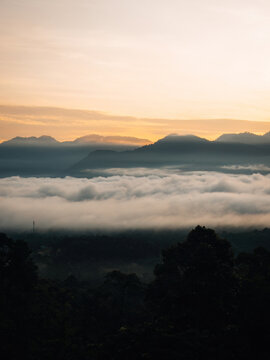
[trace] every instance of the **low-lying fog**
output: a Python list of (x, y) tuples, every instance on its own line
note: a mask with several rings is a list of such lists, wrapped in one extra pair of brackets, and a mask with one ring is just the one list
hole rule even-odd
[(2, 231), (10, 229), (30, 230), (34, 219), (38, 230), (59, 229), (98, 229), (102, 230), (143, 228), (184, 228), (201, 224), (212, 227), (265, 227), (270, 225), (270, 175), (255, 173), (250, 175), (238, 174), (227, 174), (216, 172), (185, 172), (161, 169), (162, 170), (137, 169), (121, 170), (114, 169), (105, 171), (104, 176), (97, 176), (90, 179), (84, 178), (30, 178), (12, 177), (0, 179), (0, 227)]

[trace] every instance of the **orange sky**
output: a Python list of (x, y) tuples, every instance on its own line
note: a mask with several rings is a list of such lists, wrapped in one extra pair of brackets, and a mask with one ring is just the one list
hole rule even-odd
[(128, 135), (149, 138), (153, 140), (172, 132), (191, 133), (212, 138), (224, 132), (252, 131), (262, 133), (270, 130), (270, 45), (270, 4), (269, 0), (105, 0), (2, 0), (0, 6), (0, 105), (0, 141), (18, 135), (24, 136), (48, 134), (60, 139), (69, 139), (91, 133)]
[(15, 136), (33, 136), (50, 135), (59, 140), (71, 140), (77, 137), (89, 134), (132, 136), (148, 139), (154, 141), (171, 133), (188, 134), (193, 134), (210, 139), (214, 139), (224, 133), (249, 131), (254, 133), (261, 134), (270, 131), (270, 122), (226, 119), (183, 119), (141, 118), (129, 116), (119, 116), (101, 112), (73, 109), (46, 107), (6, 106), (0, 105), (0, 142)]

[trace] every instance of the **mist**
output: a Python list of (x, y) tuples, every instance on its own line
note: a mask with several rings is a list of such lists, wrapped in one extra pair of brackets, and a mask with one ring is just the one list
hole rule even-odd
[(34, 219), (38, 230), (62, 229), (85, 230), (107, 230), (181, 228), (185, 228), (200, 224), (213, 227), (264, 227), (269, 226), (270, 212), (270, 175), (266, 175), (255, 173), (251, 175), (229, 174), (214, 172), (174, 172), (167, 170), (156, 170), (151, 174), (148, 169), (130, 170), (116, 175), (117, 169), (111, 169), (113, 176), (98, 176), (91, 179), (83, 178), (33, 178), (12, 177), (0, 179), (0, 227), (2, 231), (10, 229), (25, 230), (30, 230)]

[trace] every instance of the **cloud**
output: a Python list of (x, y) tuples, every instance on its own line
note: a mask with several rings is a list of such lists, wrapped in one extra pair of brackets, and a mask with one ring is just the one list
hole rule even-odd
[(263, 164), (258, 164), (254, 165), (246, 165), (248, 166), (239, 165), (221, 166), (221, 168), (231, 170), (242, 170), (259, 171), (270, 171), (270, 167)]
[(150, 173), (149, 170), (139, 169), (138, 173), (132, 169), (118, 175), (116, 169), (112, 170), (113, 176), (98, 176), (91, 179), (66, 177), (67, 178), (27, 178), (13, 177), (0, 179), (0, 230), (15, 229), (25, 230), (30, 228), (34, 218), (39, 230), (53, 229), (102, 229), (107, 230), (111, 229), (156, 228), (184, 228), (199, 224), (215, 227), (264, 227), (269, 226), (270, 212), (270, 175), (254, 174), (250, 175), (228, 174), (213, 172), (179, 172), (161, 170)]

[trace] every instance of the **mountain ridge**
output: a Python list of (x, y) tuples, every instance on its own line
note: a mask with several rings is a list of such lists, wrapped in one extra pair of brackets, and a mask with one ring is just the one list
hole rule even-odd
[(46, 135), (43, 135), (39, 137), (32, 136), (28, 137), (24, 137), (18, 136), (10, 139), (1, 143), (0, 145), (54, 145), (59, 144), (61, 143), (54, 138), (50, 136)]
[(216, 139), (215, 141), (220, 142), (241, 143), (246, 144), (261, 144), (270, 143), (270, 131), (262, 135), (258, 135), (253, 133), (247, 132), (240, 133), (236, 134), (233, 133), (229, 134), (223, 134)]
[[(13, 142), (0, 145), (0, 177), (20, 175), (25, 176), (88, 176), (86, 171), (96, 169), (114, 168), (147, 167), (179, 166), (190, 171), (199, 170), (210, 170), (248, 167), (254, 169), (254, 165), (260, 165), (259, 169), (270, 169), (270, 132), (260, 136), (264, 139), (264, 143), (240, 143), (237, 138), (247, 135), (239, 134), (236, 138), (238, 142), (231, 141), (212, 141), (193, 135), (183, 135), (171, 134), (155, 142), (142, 146), (129, 144), (97, 142), (76, 143), (59, 142), (49, 136), (23, 138), (17, 137)], [(93, 139), (101, 139), (97, 137)]]
[(258, 164), (264, 165), (264, 169), (268, 169), (270, 165), (270, 141), (262, 144), (256, 144), (234, 143), (218, 141), (212, 141), (189, 135), (180, 136), (173, 134), (159, 140), (152, 144), (137, 148), (133, 150), (120, 152), (106, 151), (106, 152), (98, 150), (91, 153), (86, 157), (70, 168), (70, 172), (74, 174), (84, 173), (93, 169), (141, 167), (183, 166), (191, 170), (211, 170), (219, 168), (228, 169), (232, 166), (238, 165), (242, 168)]
[(51, 136), (45, 135), (38, 137), (35, 136), (25, 137), (18, 136), (2, 142), (0, 145), (57, 145), (77, 145), (100, 144), (108, 144), (123, 145), (140, 146), (152, 143), (150, 140), (142, 138), (123, 136), (104, 136), (96, 134), (88, 134), (90, 135), (83, 136), (70, 141), (61, 141), (63, 142), (57, 140)]
[(173, 133), (166, 136), (154, 142), (150, 141), (149, 139), (126, 136), (114, 135), (116, 136), (105, 136), (97, 134), (91, 134), (76, 138), (70, 141), (59, 141), (48, 135), (43, 135), (39, 137), (34, 136), (26, 137), (17, 136), (8, 140), (2, 142), (0, 145), (44, 145), (42, 146), (51, 145), (77, 145), (100, 144), (112, 144), (140, 146), (143, 147), (148, 145), (170, 143), (182, 141), (183, 142), (199, 142), (203, 143), (210, 142), (230, 143), (253, 144), (265, 144), (270, 143), (270, 131), (262, 135), (258, 135), (250, 132), (234, 133), (224, 133), (214, 140), (210, 140), (191, 134), (186, 134), (182, 135)]

